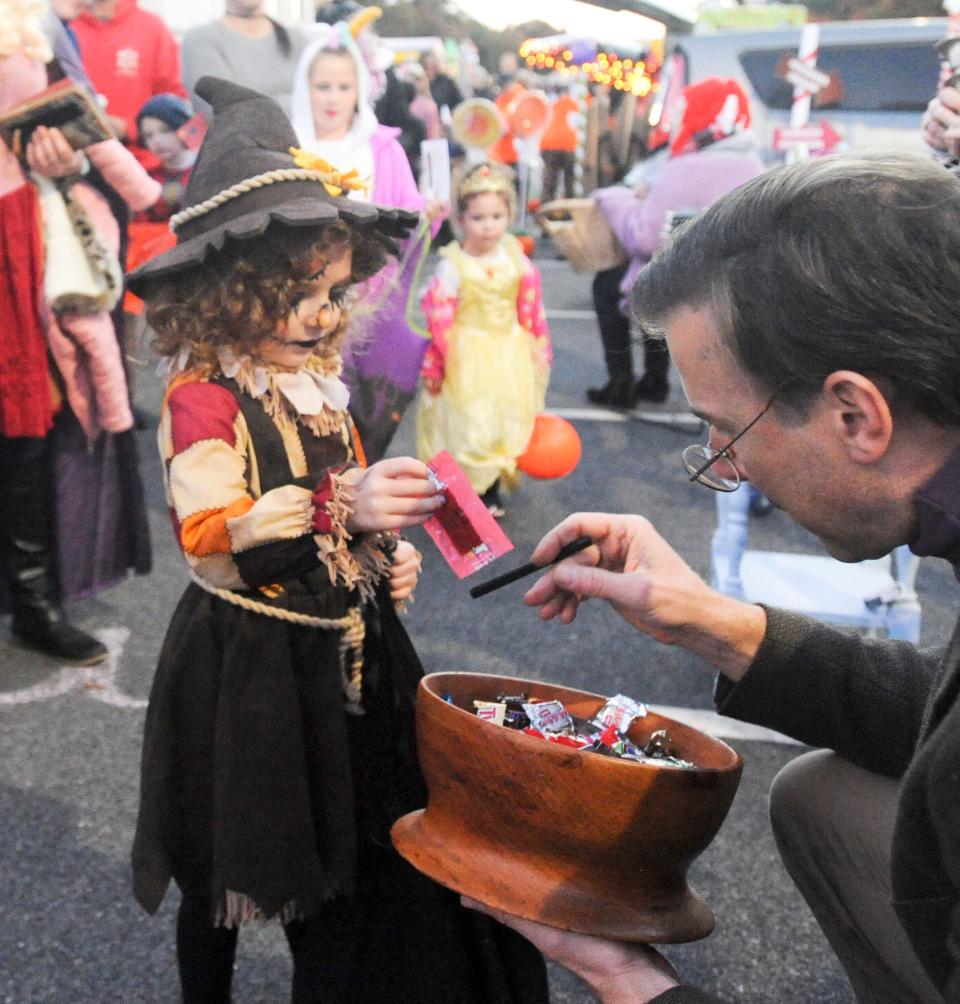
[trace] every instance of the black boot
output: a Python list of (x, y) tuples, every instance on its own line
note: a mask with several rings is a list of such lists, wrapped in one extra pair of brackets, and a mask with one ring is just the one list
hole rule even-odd
[(619, 303), (621, 298), (620, 285), (626, 272), (626, 265), (596, 273), (592, 286), (592, 295), (600, 332), (609, 382), (603, 388), (588, 388), (586, 396), (591, 403), (615, 408), (628, 409), (635, 405), (634, 375), (630, 321), (620, 310)]
[(55, 565), (46, 469), (42, 454), (34, 453), (16, 463), (5, 462), (0, 483), (0, 564), (8, 582), (13, 606), (12, 633), (23, 642), (51, 656), (83, 665), (91, 665), (103, 661), (108, 655), (107, 649), (96, 639), (71, 625), (61, 609)]
[(587, 398), (591, 403), (615, 408), (626, 409), (632, 408), (636, 401), (636, 393), (632, 375), (625, 377), (613, 377), (603, 388), (587, 388)]
[(636, 400), (660, 404), (669, 397), (669, 385), (668, 376), (670, 359), (665, 340), (644, 335), (644, 349), (645, 371), (635, 388)]

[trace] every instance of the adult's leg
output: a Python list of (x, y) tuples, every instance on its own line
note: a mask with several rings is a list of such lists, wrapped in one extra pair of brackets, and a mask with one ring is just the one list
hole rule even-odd
[(291, 1004), (340, 1004), (345, 1000), (353, 977), (352, 973), (356, 948), (356, 923), (353, 912), (345, 900), (337, 899), (330, 902), (318, 916), (285, 924), (284, 929), (292, 955), (294, 968)]
[(69, 623), (61, 607), (51, 500), (52, 493), (47, 462), (46, 439), (25, 438), (0, 439), (0, 565), (9, 585), (13, 610), (12, 633), (23, 641), (48, 654), (84, 665), (92, 665), (106, 658), (107, 650), (99, 641)]
[(587, 397), (592, 403), (629, 407), (634, 403), (634, 377), (630, 322), (620, 309), (620, 285), (626, 273), (627, 266), (623, 265), (596, 273), (592, 286), (593, 300), (598, 322), (609, 379), (605, 388), (588, 388)]
[(570, 198), (574, 197), (576, 180), (575, 175), (575, 153), (563, 150), (562, 155), (562, 178), (563, 194), (565, 198)]
[(557, 183), (558, 172), (555, 151), (546, 150), (541, 153), (543, 164), (543, 186), (542, 201), (545, 204), (551, 201), (555, 198)]
[(231, 983), (238, 935), (238, 929), (213, 926), (210, 899), (204, 895), (185, 893), (181, 901), (177, 921), (177, 958), (184, 1004), (229, 1004)]
[(861, 769), (831, 752), (820, 750), (797, 757), (778, 774), (771, 790), (771, 821), (780, 852), (788, 871), (810, 907), (845, 970), (860, 1004), (942, 1004), (943, 999), (924, 972), (891, 906), (890, 871), (891, 842), (899, 787), (898, 782)]
[(644, 373), (636, 387), (636, 395), (639, 400), (655, 402), (664, 402), (669, 394), (669, 382), (668, 377), (670, 358), (665, 340), (644, 334)]

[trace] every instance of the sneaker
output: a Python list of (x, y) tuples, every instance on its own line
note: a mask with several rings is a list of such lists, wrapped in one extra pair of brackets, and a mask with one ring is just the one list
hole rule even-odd
[(495, 503), (491, 503), (486, 506), (488, 511), (494, 519), (501, 519), (505, 517), (506, 511), (502, 505)]

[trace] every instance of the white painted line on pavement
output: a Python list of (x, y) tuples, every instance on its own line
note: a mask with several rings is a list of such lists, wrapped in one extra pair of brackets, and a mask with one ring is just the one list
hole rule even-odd
[(722, 716), (712, 710), (684, 708), (671, 706), (649, 705), (650, 709), (657, 713), (690, 726), (715, 737), (768, 742), (792, 745), (803, 745), (795, 740), (776, 731)]
[(49, 700), (79, 688), (93, 699), (115, 707), (140, 710), (147, 706), (147, 701), (124, 694), (116, 687), (116, 676), (124, 646), (130, 635), (129, 629), (125, 627), (111, 627), (95, 632), (96, 636), (108, 649), (108, 657), (103, 663), (92, 667), (79, 667), (63, 666), (47, 680), (33, 686), (12, 691), (0, 692), (0, 708), (9, 707)]
[(576, 420), (610, 422), (617, 422), (621, 423), (631, 421), (631, 417), (626, 413), (597, 408), (549, 408), (550, 413), (571, 420)]
[(548, 408), (549, 412), (570, 420), (624, 423), (625, 422), (643, 422), (660, 425), (677, 430), (695, 434), (702, 429), (702, 421), (689, 411), (616, 411), (600, 408)]
[[(148, 705), (146, 700), (132, 697), (120, 691), (116, 684), (119, 662), (131, 631), (125, 627), (113, 627), (100, 630), (94, 633), (109, 651), (108, 659), (96, 667), (62, 667), (47, 680), (33, 686), (14, 691), (0, 692), (0, 708), (17, 706), (49, 700), (80, 688), (87, 696), (114, 707), (132, 710), (142, 710)], [(711, 710), (659, 705), (650, 705), (651, 710), (716, 737), (799, 745), (796, 741), (775, 731), (721, 716)]]
[(33, 686), (17, 690), (0, 693), (0, 707), (25, 704), (48, 700), (72, 690), (77, 684), (76, 675), (80, 670), (65, 668), (56, 673), (49, 679)]
[(587, 320), (596, 319), (596, 315), (594, 311), (581, 309), (561, 309), (546, 309), (546, 315), (548, 320)]

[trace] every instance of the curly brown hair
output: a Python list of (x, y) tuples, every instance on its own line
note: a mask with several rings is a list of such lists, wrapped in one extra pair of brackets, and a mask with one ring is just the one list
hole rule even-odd
[[(300, 300), (311, 291), (308, 277), (316, 271), (317, 263), (335, 261), (352, 248), (352, 282), (362, 282), (384, 267), (390, 250), (389, 242), (376, 231), (337, 220), (321, 229), (270, 228), (263, 236), (248, 242), (230, 242), (221, 252), (211, 255), (193, 271), (157, 285), (148, 293), (146, 316), (154, 335), (152, 346), (161, 356), (174, 357), (185, 351), (191, 365), (215, 366), (219, 348), (228, 347), (239, 355), (250, 354), (259, 343), (276, 332), (278, 323), (285, 322)], [(345, 329), (345, 319), (329, 341), (336, 346)]]

